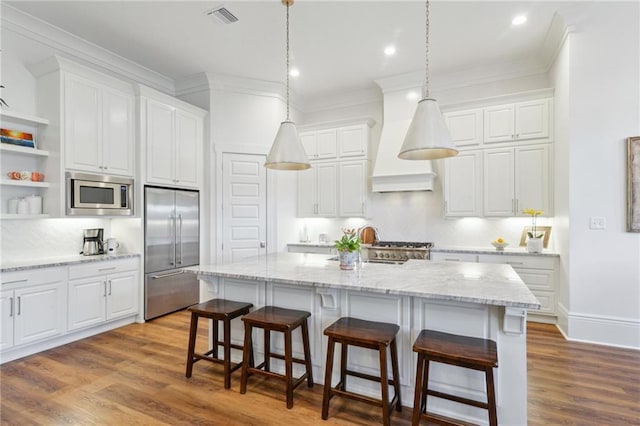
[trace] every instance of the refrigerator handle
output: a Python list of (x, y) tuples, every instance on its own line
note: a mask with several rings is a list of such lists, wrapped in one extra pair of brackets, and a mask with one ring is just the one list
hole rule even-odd
[(182, 265), (183, 259), (183, 253), (182, 232), (182, 216), (180, 213), (178, 216), (179, 225), (178, 226), (179, 233), (178, 237), (179, 251), (179, 256), (178, 265)]
[(171, 251), (171, 256), (173, 260), (168, 263), (173, 266), (174, 266), (176, 262), (176, 241), (175, 243), (176, 235), (176, 221), (174, 215), (170, 216), (171, 224), (171, 230), (172, 228), (171, 237), (172, 244)]

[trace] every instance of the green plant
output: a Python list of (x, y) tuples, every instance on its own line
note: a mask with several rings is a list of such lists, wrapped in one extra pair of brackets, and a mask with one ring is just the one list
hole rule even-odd
[(343, 229), (343, 237), (339, 240), (335, 240), (335, 246), (338, 251), (343, 251), (350, 252), (359, 251), (360, 247), (361, 241), (357, 233), (356, 229)]
[(545, 235), (542, 233), (538, 233), (536, 229), (536, 220), (537, 216), (542, 215), (544, 212), (540, 210), (530, 209), (525, 209), (524, 208), (523, 213), (530, 215), (532, 218), (532, 227), (531, 231), (527, 232), (528, 237), (531, 238), (541, 238)]

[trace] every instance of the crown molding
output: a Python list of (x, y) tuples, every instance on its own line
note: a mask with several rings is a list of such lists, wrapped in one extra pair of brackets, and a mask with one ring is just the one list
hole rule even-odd
[(369, 88), (347, 91), (334, 92), (319, 96), (313, 96), (301, 97), (300, 100), (302, 105), (301, 112), (306, 114), (352, 107), (372, 103), (378, 103), (382, 102), (382, 94), (378, 87), (373, 86)]
[(171, 94), (175, 92), (174, 83), (172, 79), (116, 54), (104, 48), (85, 40), (11, 6), (4, 3), (0, 6), (2, 10), (2, 29), (11, 31), (31, 40), (38, 42), (85, 64), (91, 68), (109, 72), (132, 81), (142, 83), (146, 85)]

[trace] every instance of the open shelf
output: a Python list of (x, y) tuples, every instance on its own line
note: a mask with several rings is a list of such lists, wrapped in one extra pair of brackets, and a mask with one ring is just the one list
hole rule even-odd
[(0, 117), (4, 123), (5, 118), (10, 121), (32, 126), (35, 125), (49, 125), (49, 120), (44, 118), (12, 111), (3, 108), (0, 112)]
[(41, 188), (48, 188), (51, 184), (48, 182), (35, 182), (28, 180), (17, 180), (1, 179), (0, 184), (10, 186), (30, 187)]
[(36, 156), (45, 157), (49, 156), (49, 151), (15, 145), (3, 143), (0, 146), (0, 151), (4, 152), (11, 153), (19, 154), (29, 156)]

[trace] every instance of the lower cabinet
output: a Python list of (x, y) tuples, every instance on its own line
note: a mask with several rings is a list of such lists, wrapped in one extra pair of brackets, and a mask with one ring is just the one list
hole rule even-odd
[(66, 277), (66, 271), (62, 268), (54, 269), (41, 269), (31, 275), (21, 272), (2, 274), (2, 289), (0, 293), (1, 309), (1, 323), (0, 350), (3, 350), (59, 335), (65, 331), (64, 316)]
[(93, 262), (50, 268), (37, 268), (3, 273), (0, 295), (0, 355), (2, 363), (35, 353), (135, 321), (135, 317), (139, 311), (139, 259), (136, 257)]

